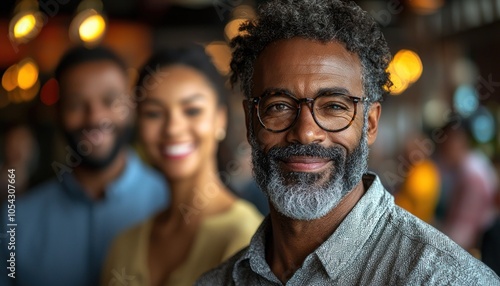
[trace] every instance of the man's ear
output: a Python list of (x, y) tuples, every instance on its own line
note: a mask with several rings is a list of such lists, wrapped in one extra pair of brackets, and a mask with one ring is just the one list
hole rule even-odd
[(378, 133), (378, 124), (382, 109), (381, 104), (378, 102), (374, 102), (370, 107), (370, 109), (368, 113), (368, 128), (367, 132), (368, 138), (368, 145), (372, 145), (375, 141)]
[(246, 100), (246, 99), (242, 101), (242, 105), (243, 105), (245, 119), (246, 131), (247, 141), (250, 142), (249, 137), (250, 139), (250, 127), (251, 121), (249, 111), (250, 113), (249, 106), (249, 100)]

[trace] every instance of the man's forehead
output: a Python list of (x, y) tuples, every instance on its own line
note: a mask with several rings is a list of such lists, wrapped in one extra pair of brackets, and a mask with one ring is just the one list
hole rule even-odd
[(66, 74), (62, 77), (60, 85), (65, 92), (94, 92), (104, 88), (115, 86), (118, 87), (126, 87), (127, 85), (126, 77), (123, 71), (118, 67), (112, 63), (107, 61), (99, 61), (97, 62), (89, 62), (78, 65), (68, 70)]
[[(316, 40), (295, 37), (295, 38), (279, 40), (269, 44), (260, 54), (257, 59), (257, 63), (264, 63), (271, 60), (281, 62), (283, 65), (287, 63), (297, 65), (314, 64), (318, 64), (324, 61), (331, 62), (334, 58), (338, 60), (342, 59), (353, 64), (359, 64), (359, 57), (354, 53), (349, 52), (345, 47), (343, 43), (333, 40), (334, 41), (323, 42)], [(285, 57), (287, 61), (279, 61)], [(291, 59), (294, 62), (289, 62)]]
[(256, 60), (253, 79), (257, 89), (261, 87), (265, 88), (269, 85), (285, 83), (290, 80), (294, 80), (298, 79), (302, 80), (308, 78), (312, 80), (326, 80), (330, 79), (334, 80), (343, 81), (354, 78), (361, 79), (361, 64), (359, 58), (356, 54), (350, 52), (345, 49), (344, 45), (335, 41), (325, 43), (318, 41), (310, 40), (302, 38), (291, 38), (293, 39), (281, 40), (271, 44), (265, 48)]

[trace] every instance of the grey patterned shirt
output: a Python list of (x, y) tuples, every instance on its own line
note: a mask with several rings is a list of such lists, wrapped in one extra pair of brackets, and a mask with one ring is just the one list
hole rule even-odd
[[(308, 255), (303, 264), (285, 285), (468, 285), (500, 285), (500, 278), (489, 268), (469, 254), (443, 234), (394, 204), (393, 196), (384, 189), (377, 175), (370, 173), (363, 177), (365, 186), (370, 187), (333, 234), (312, 253)], [(265, 260), (265, 235), (270, 229), (269, 217), (267, 217), (254, 235), (249, 246), (241, 251), (217, 268), (205, 274), (197, 281), (197, 285), (282, 285)]]

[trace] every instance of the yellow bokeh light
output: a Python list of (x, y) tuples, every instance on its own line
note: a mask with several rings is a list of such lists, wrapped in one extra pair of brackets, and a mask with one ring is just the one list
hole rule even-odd
[(24, 37), (28, 35), (33, 31), (36, 26), (37, 19), (36, 19), (35, 15), (32, 14), (28, 14), (23, 16), (15, 23), (13, 33), (14, 31), (14, 37), (18, 39)]
[(106, 24), (104, 19), (99, 13), (94, 15), (90, 16), (83, 21), (80, 25), (79, 29), (78, 29), (81, 40), (85, 42), (93, 42), (101, 38), (106, 28)]
[(417, 81), (420, 77), (422, 73), (423, 69), (422, 63), (419, 57), (415, 52), (408, 50), (403, 49), (398, 52), (395, 56), (393, 60), (395, 72), (403, 79), (409, 82), (409, 83), (413, 83)]
[(30, 59), (27, 59), (22, 61), (19, 65), (18, 70), (19, 68), (17, 79), (19, 88), (23, 89), (24, 90), (30, 89), (37, 82), (38, 78), (38, 67), (34, 61)]
[(239, 30), (240, 25), (248, 20), (246, 19), (235, 19), (226, 24), (224, 31), (226, 36), (228, 40), (232, 40), (235, 37), (241, 33)]
[(18, 85), (18, 80), (17, 82), (18, 74), (18, 65), (14, 64), (5, 71), (2, 77), (2, 87), (7, 91), (11, 91), (17, 87)]
[(210, 55), (214, 64), (220, 73), (224, 75), (228, 74), (230, 70), (231, 50), (229, 46), (224, 42), (219, 42), (215, 41), (217, 42), (212, 42), (205, 47), (205, 52)]
[(387, 70), (390, 74), (389, 78), (393, 84), (389, 89), (389, 92), (393, 95), (398, 95), (405, 91), (408, 88), (409, 84), (408, 80), (402, 77), (397, 73), (395, 68), (394, 61), (391, 61)]

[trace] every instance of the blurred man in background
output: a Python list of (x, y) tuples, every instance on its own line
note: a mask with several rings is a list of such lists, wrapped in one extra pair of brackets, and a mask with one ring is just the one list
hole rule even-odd
[[(65, 148), (65, 161), (54, 161), (51, 166), (57, 177), (35, 188), (30, 194), (16, 202), (16, 269), (15, 280), (7, 276), (6, 267), (2, 266), (1, 285), (43, 285), (60, 286), (97, 285), (104, 256), (111, 241), (118, 232), (147, 218), (158, 210), (163, 209), (167, 200), (164, 180), (141, 162), (137, 155), (127, 147), (132, 130), (134, 115), (132, 106), (128, 100), (129, 86), (125, 65), (119, 57), (106, 48), (87, 49), (80, 47), (65, 53), (56, 70), (56, 78), (59, 83), (60, 99), (57, 106), (57, 116), (60, 127), (68, 142)], [(10, 254), (6, 247), (7, 240), (2, 240), (2, 261), (6, 261)], [(123, 269), (116, 269), (116, 275), (123, 275)], [(7, 214), (6, 209), (1, 215)]]

